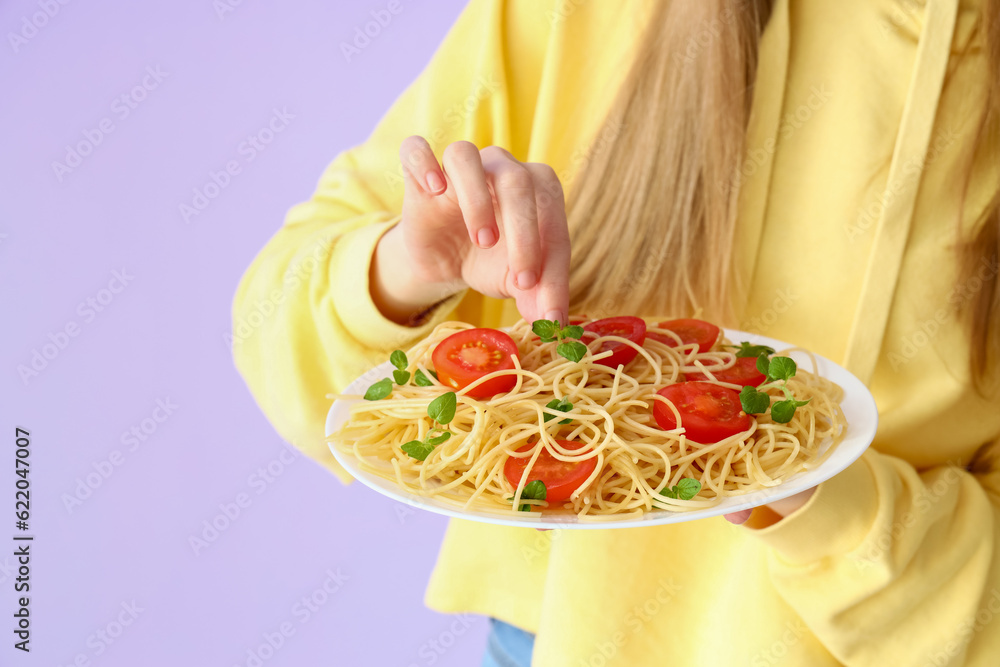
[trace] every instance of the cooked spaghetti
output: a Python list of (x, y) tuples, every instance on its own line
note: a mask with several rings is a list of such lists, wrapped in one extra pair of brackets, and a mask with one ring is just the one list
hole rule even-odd
[[(591, 335), (581, 338), (588, 348), (579, 362), (559, 355), (559, 341), (542, 342), (527, 322), (521, 321), (507, 331), (517, 346), (512, 368), (495, 371), (458, 390), (433, 376), (432, 352), (447, 338), (473, 326), (447, 321), (406, 353), (406, 372), (422, 376), (428, 386), (392, 385), (391, 394), (380, 400), (356, 401), (346, 424), (329, 438), (339, 451), (354, 454), (362, 469), (393, 481), (408, 492), (434, 498), (459, 507), (498, 512), (571, 512), (586, 520), (618, 520), (654, 510), (682, 511), (709, 508), (725, 497), (753, 492), (780, 484), (798, 472), (817, 466), (836, 445), (846, 431), (839, 386), (801, 368), (781, 386), (776, 382), (762, 383), (759, 391), (769, 397), (764, 403), (791, 398), (798, 402), (788, 423), (778, 423), (770, 412), (749, 417), (747, 428), (706, 445), (689, 438), (681, 409), (658, 391), (692, 377), (739, 392), (741, 385), (718, 380), (739, 363), (732, 344), (722, 337), (703, 352), (696, 343), (685, 343), (676, 332), (649, 323), (642, 343), (621, 335)], [(524, 492), (540, 455), (570, 467), (586, 462), (589, 473), (563, 501), (541, 500)], [(432, 400), (451, 390), (457, 394), (454, 417), (444, 426), (427, 415)], [(446, 429), (451, 435), (425, 452), (423, 461), (404, 451), (403, 444), (426, 440)], [(488, 397), (473, 399), (474, 389), (504, 376), (514, 386)], [(614, 368), (601, 364), (617, 350), (635, 350), (634, 360)], [(661, 412), (678, 424), (666, 431), (653, 414), (659, 402)], [(685, 478), (698, 492), (689, 499), (675, 491)], [(548, 406), (558, 399), (573, 404), (567, 412)], [(511, 478), (511, 459), (525, 471)]]

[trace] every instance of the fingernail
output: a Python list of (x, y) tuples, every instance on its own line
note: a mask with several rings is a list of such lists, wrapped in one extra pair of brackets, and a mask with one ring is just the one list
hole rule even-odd
[(550, 321), (557, 321), (561, 323), (565, 323), (561, 315), (560, 311), (556, 310), (551, 310), (546, 313), (545, 318)]
[(517, 274), (517, 287), (522, 290), (529, 289), (535, 285), (535, 273), (530, 270), (524, 270)]
[(429, 190), (432, 194), (438, 194), (445, 189), (445, 183), (439, 174), (431, 170), (426, 176), (426, 183)]
[(493, 246), (495, 242), (495, 238), (492, 230), (488, 228), (483, 228), (478, 231), (477, 238), (478, 245), (483, 248), (488, 248)]

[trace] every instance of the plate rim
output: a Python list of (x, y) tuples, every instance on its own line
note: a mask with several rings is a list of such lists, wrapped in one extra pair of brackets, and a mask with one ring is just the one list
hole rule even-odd
[[(872, 443), (877, 433), (879, 418), (876, 402), (868, 387), (845, 368), (822, 355), (768, 336), (734, 329), (723, 329), (724, 334), (731, 342), (737, 339), (770, 346), (777, 350), (799, 349), (803, 355), (812, 354), (824, 376), (840, 385), (844, 392), (841, 408), (847, 403), (868, 418), (859, 423), (849, 420), (844, 438), (829, 458), (813, 470), (800, 472), (787, 481), (775, 486), (724, 499), (720, 504), (709, 508), (682, 512), (655, 509), (640, 516), (619, 520), (580, 521), (575, 514), (545, 515), (511, 515), (483, 510), (466, 511), (426, 497), (403, 491), (393, 482), (360, 470), (354, 455), (337, 451), (332, 442), (326, 442), (335, 459), (356, 480), (379, 494), (413, 507), (453, 518), (516, 527), (555, 529), (612, 529), (644, 527), (682, 523), (748, 509), (785, 498), (815, 486), (837, 475), (860, 458)], [(387, 361), (371, 369), (350, 383), (342, 393), (357, 392), (357, 387), (391, 376), (392, 364)], [(349, 412), (350, 404), (356, 400), (337, 399), (330, 405), (325, 422), (325, 438), (341, 426), (336, 421), (341, 411)], [(844, 448), (849, 442), (853, 447)]]

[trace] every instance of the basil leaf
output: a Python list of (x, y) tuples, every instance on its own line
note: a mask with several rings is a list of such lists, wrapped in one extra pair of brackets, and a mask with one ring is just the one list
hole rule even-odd
[[(544, 407), (562, 412), (568, 412), (573, 408), (573, 404), (565, 398), (561, 399), (553, 399)], [(555, 415), (548, 414), (544, 414), (543, 422), (547, 422), (556, 417)], [(566, 424), (571, 422), (571, 419), (564, 419), (559, 422), (559, 424)]]
[[(522, 500), (526, 499), (545, 500), (547, 492), (544, 482), (540, 480), (532, 480), (525, 485), (521, 495)], [(518, 507), (518, 511), (528, 512), (533, 511), (537, 511), (535, 507), (530, 504), (524, 503)]]
[[(426, 438), (426, 443), (431, 446), (436, 446), (441, 444), (449, 439), (453, 434), (449, 431), (443, 431), (440, 435)], [(430, 433), (427, 435), (430, 436)]]
[[(426, 387), (427, 386), (433, 386), (433, 383), (422, 370), (417, 370), (414, 376), (414, 383), (418, 386)], [(430, 372), (433, 374), (433, 371)]]
[(765, 345), (755, 345), (745, 341), (741, 342), (735, 354), (736, 357), (760, 357), (762, 354), (768, 356), (775, 353), (774, 349)]
[(400, 350), (394, 350), (390, 356), (390, 362), (396, 369), (405, 370), (408, 364), (406, 354)]
[(766, 354), (762, 354), (757, 357), (756, 367), (759, 372), (767, 377), (769, 373), (770, 361)]
[(390, 395), (392, 391), (392, 381), (388, 378), (379, 381), (370, 386), (364, 395), (364, 399), (372, 401), (376, 400), (380, 400)]
[(745, 413), (749, 415), (754, 414), (762, 414), (767, 411), (771, 404), (769, 395), (763, 392), (759, 392), (755, 387), (748, 385), (742, 388), (739, 394), (742, 408)]
[(771, 409), (771, 418), (774, 422), (781, 423), (787, 423), (793, 418), (796, 408), (807, 404), (809, 400), (803, 401), (799, 401), (792, 399), (775, 402)]
[(582, 337), (584, 333), (584, 327), (577, 325), (570, 325), (563, 328), (560, 333), (562, 338), (571, 338), (578, 339)]
[(682, 478), (674, 488), (678, 498), (684, 500), (689, 500), (695, 497), (700, 491), (702, 486), (699, 481), (691, 478)]
[(589, 350), (586, 345), (577, 341), (571, 341), (560, 343), (557, 348), (557, 353), (568, 360), (579, 363)]
[(404, 370), (393, 370), (393, 377), (397, 385), (406, 385), (410, 378), (410, 373)]
[(791, 358), (779, 356), (771, 358), (767, 375), (769, 379), (773, 381), (780, 380), (787, 380), (796, 374), (797, 368), (796, 363)]
[(534, 321), (532, 325), (532, 331), (541, 338), (543, 342), (552, 342), (557, 338), (559, 331), (558, 322), (543, 319)]
[(453, 419), (456, 411), (457, 403), (457, 398), (455, 392), (448, 392), (436, 398), (428, 405), (428, 415), (435, 421), (442, 424), (447, 424)]
[(421, 461), (425, 461), (427, 457), (434, 449), (434, 445), (423, 442), (417, 440), (413, 440), (402, 445), (401, 450), (413, 458)]
[(672, 488), (666, 487), (660, 491), (660, 495), (673, 499), (677, 499), (677, 494), (676, 490), (677, 488), (676, 486)]
[(532, 480), (527, 483), (522, 491), (521, 498), (526, 499), (545, 500), (547, 495), (547, 490), (543, 481), (539, 480)]

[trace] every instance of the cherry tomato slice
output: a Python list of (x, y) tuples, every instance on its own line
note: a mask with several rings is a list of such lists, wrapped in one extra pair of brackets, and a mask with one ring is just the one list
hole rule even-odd
[[(681, 340), (683, 345), (698, 344), (698, 353), (704, 353), (712, 349), (719, 339), (721, 334), (720, 328), (711, 323), (696, 319), (678, 319), (658, 323), (658, 328), (670, 330), (676, 334)], [(649, 332), (647, 337), (661, 342), (671, 347), (677, 347), (677, 341), (672, 337), (654, 332)]]
[[(546, 499), (549, 503), (566, 501), (593, 472), (597, 464), (597, 457), (577, 462), (566, 462), (555, 458), (547, 449), (542, 449), (528, 475), (526, 483), (540, 479), (546, 486)], [(510, 457), (504, 465), (504, 476), (515, 489), (519, 484), (530, 457), (520, 458)], [(567, 450), (577, 450), (586, 447), (585, 443), (563, 440), (556, 441)], [(518, 448), (518, 452), (530, 451), (539, 443), (531, 443)]]
[[(486, 327), (459, 331), (440, 342), (432, 353), (433, 364), (441, 382), (456, 389), (464, 388), (485, 375), (498, 371), (515, 368), (512, 356), (519, 356), (516, 344), (507, 333)], [(514, 374), (490, 379), (469, 391), (467, 395), (474, 398), (488, 398), (498, 393), (510, 391), (517, 382)]]
[[(637, 317), (623, 316), (602, 319), (591, 322), (584, 326), (584, 331), (599, 336), (613, 335), (629, 339), (640, 347), (645, 340), (646, 330), (645, 321)], [(624, 343), (613, 341), (605, 341), (598, 352), (613, 351), (612, 355), (596, 362), (614, 369), (621, 365), (626, 365), (638, 356), (638, 351)], [(584, 335), (584, 341), (593, 340), (594, 336)]]
[[(727, 369), (712, 372), (717, 382), (725, 382), (743, 386), (759, 386), (766, 380), (766, 376), (760, 373), (756, 366), (757, 358), (749, 357), (741, 357), (736, 359), (735, 365)], [(711, 381), (706, 374), (699, 372), (688, 372), (688, 379), (694, 381)]]
[[(673, 403), (680, 415), (681, 423), (688, 439), (701, 444), (713, 444), (733, 435), (743, 432), (750, 428), (752, 418), (743, 412), (738, 393), (734, 390), (711, 383), (701, 382), (686, 382), (666, 386), (657, 393)], [(658, 425), (665, 430), (675, 429), (677, 425), (673, 411), (662, 401), (656, 401), (653, 409), (654, 417)]]

